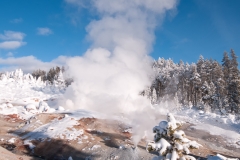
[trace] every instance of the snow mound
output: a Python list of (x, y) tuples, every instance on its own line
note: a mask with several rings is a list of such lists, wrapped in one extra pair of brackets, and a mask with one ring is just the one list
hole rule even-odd
[[(59, 79), (52, 84), (42, 81), (40, 77), (37, 79), (30, 74), (24, 74), (21, 69), (17, 69), (16, 71), (12, 72), (8, 72), (1, 74), (0, 79), (0, 114), (7, 115), (17, 115), (18, 118), (23, 119), (27, 119), (36, 114), (43, 113), (52, 113), (56, 111), (53, 107), (57, 108), (54, 100), (63, 95), (66, 89), (63, 77)], [(60, 107), (58, 111), (64, 111), (64, 107)], [(49, 103), (51, 106), (50, 108)]]
[(65, 92), (66, 87), (64, 83), (60, 83), (56, 82), (52, 84), (42, 81), (40, 77), (38, 79), (34, 78), (31, 74), (23, 74), (22, 70), (20, 69), (17, 70), (13, 72), (7, 72), (1, 75), (0, 80), (0, 91), (1, 89), (0, 96), (0, 104), (2, 103), (11, 102), (12, 104), (22, 100), (25, 99), (37, 99), (44, 100), (52, 98), (55, 98), (61, 95)]

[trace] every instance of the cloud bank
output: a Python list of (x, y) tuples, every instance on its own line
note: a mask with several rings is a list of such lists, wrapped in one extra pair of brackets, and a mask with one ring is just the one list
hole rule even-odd
[[(13, 57), (4, 58), (0, 58), (0, 72), (7, 71), (12, 71), (16, 69), (20, 68), (26, 73), (32, 73), (32, 71), (39, 69), (47, 71), (52, 67), (61, 66), (65, 65), (65, 60), (66, 62), (67, 57), (63, 56), (59, 56), (59, 57), (55, 59), (50, 62), (44, 62), (40, 60), (33, 56), (24, 56), (26, 57), (21, 57), (17, 58)], [(2, 64), (5, 67), (1, 67)]]

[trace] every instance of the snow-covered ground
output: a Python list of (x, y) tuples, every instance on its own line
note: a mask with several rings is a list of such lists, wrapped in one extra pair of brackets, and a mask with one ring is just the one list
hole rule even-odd
[(239, 119), (234, 115), (228, 114), (230, 115), (220, 115), (213, 113), (205, 113), (202, 111), (197, 110), (193, 109), (184, 109), (177, 113), (179, 118), (179, 119), (183, 119), (185, 121), (195, 124), (194, 128), (208, 131), (210, 134), (215, 135), (219, 135), (225, 138), (229, 145), (238, 148), (240, 148), (240, 119)]
[[(24, 139), (24, 144), (29, 146), (29, 148), (34, 149), (35, 145), (31, 142), (34, 140), (40, 140), (40, 141), (52, 139), (64, 139), (68, 141), (76, 141), (80, 143), (89, 138), (84, 132), (84, 130), (75, 126), (81, 126), (80, 119), (85, 118), (97, 118), (101, 117), (100, 114), (89, 112), (84, 110), (72, 111), (71, 112), (66, 110), (62, 107), (57, 105), (57, 99), (64, 94), (66, 88), (64, 84), (60, 83), (48, 84), (38, 79), (33, 78), (30, 74), (25, 74), (20, 70), (16, 70), (15, 72), (7, 73), (2, 75), (0, 81), (0, 115), (11, 115), (16, 119), (20, 119), (25, 120), (25, 124), (21, 124), (18, 128), (17, 132), (24, 133), (21, 138)], [(169, 107), (157, 106), (157, 105), (153, 107), (163, 115), (171, 111), (175, 116), (179, 120), (193, 124), (192, 128), (209, 132), (212, 135), (222, 136), (231, 147), (240, 148), (240, 120), (233, 115), (220, 115), (213, 113), (205, 113), (194, 108), (190, 109), (191, 108), (174, 109), (170, 110)], [(41, 115), (37, 116), (39, 114), (52, 115), (57, 113), (62, 115), (46, 120), (41, 119)], [(93, 151), (97, 147), (100, 145), (96, 145), (92, 147)], [(12, 139), (8, 139), (9, 144)]]
[[(36, 79), (30, 74), (23, 74), (22, 70), (20, 69), (13, 72), (7, 72), (1, 75), (0, 80), (0, 114), (8, 115), (9, 114), (18, 114), (20, 118), (25, 119), (30, 117), (35, 114), (45, 112), (53, 112), (55, 111), (52, 107), (58, 108), (57, 107), (54, 100), (64, 93), (65, 89), (65, 85), (57, 82), (51, 85), (44, 82), (40, 78)], [(51, 104), (51, 108), (47, 105)]]
[(23, 105), (27, 103), (39, 100), (42, 100), (53, 99), (64, 93), (65, 87), (66, 86), (62, 83), (63, 84), (57, 83), (57, 82), (52, 85), (48, 84), (47, 83), (42, 81), (40, 77), (38, 79), (34, 78), (31, 74), (23, 74), (22, 70), (20, 69), (13, 72), (5, 72), (7, 73), (1, 75), (0, 78), (0, 90), (1, 88), (0, 97), (0, 103), (7, 102), (9, 102), (15, 104), (23, 104)]
[(214, 113), (206, 112), (199, 110), (193, 107), (193, 108), (186, 107), (184, 108), (174, 108), (155, 105), (156, 110), (160, 110), (161, 113), (165, 113), (166, 114), (169, 112), (173, 113), (177, 119), (188, 123), (195, 124), (191, 127), (193, 128), (206, 131), (210, 133), (212, 135), (217, 135), (221, 136), (226, 139), (226, 140), (229, 144), (229, 146), (234, 146), (232, 147), (240, 148), (240, 120), (237, 116), (230, 114), (226, 115), (222, 115)]

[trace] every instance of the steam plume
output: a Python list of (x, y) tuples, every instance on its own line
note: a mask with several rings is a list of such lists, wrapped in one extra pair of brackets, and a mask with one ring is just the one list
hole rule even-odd
[(92, 46), (83, 56), (75, 57), (68, 59), (67, 63), (70, 75), (74, 78), (74, 83), (68, 89), (65, 96), (68, 100), (67, 105), (76, 109), (83, 108), (91, 110), (113, 113), (130, 113), (133, 111), (141, 111), (150, 106), (148, 101), (144, 97), (139, 96), (139, 92), (143, 90), (146, 86), (151, 84), (148, 77), (151, 72), (151, 67), (150, 63), (151, 59), (148, 55), (151, 51), (154, 40), (154, 30), (157, 24), (161, 23), (167, 11), (175, 9), (178, 0), (96, 0), (91, 0), (88, 5), (84, 5), (82, 0), (66, 0), (66, 2), (77, 7), (87, 6), (94, 10), (98, 14), (99, 18), (92, 21), (86, 28), (88, 33), (87, 38), (92, 42)]

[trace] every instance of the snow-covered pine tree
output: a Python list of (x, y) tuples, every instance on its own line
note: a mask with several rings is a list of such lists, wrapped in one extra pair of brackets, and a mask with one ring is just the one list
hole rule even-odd
[(225, 81), (227, 84), (230, 80), (230, 60), (227, 52), (224, 52), (224, 55), (222, 61), (222, 67), (224, 68), (222, 68), (224, 76)]
[(194, 106), (197, 106), (197, 101), (199, 100), (198, 97), (200, 96), (198, 96), (200, 93), (200, 89), (201, 81), (199, 73), (198, 75), (196, 64), (192, 64), (191, 66), (192, 72), (191, 71), (190, 86), (191, 90), (189, 91), (191, 91), (190, 96), (191, 94), (191, 101)]
[(208, 83), (209, 85), (212, 81), (212, 64), (213, 60), (212, 59), (208, 60), (208, 58), (205, 62), (205, 68), (206, 76), (206, 80)]
[(32, 72), (32, 76), (36, 78), (37, 80), (40, 76), (42, 81), (46, 81), (47, 80), (46, 71), (38, 69), (39, 70), (36, 70)]
[(146, 98), (151, 99), (151, 88), (148, 86), (142, 93), (142, 95), (148, 97)]
[(199, 57), (199, 61), (198, 59), (196, 66), (197, 64), (197, 72), (201, 75), (204, 62), (204, 58), (201, 54)]
[(58, 74), (57, 73), (55, 80), (56, 78), (55, 83), (60, 84), (64, 84), (64, 79), (62, 71), (60, 70)]
[(176, 85), (177, 88), (176, 93), (177, 91), (176, 96), (177, 96), (176, 98), (178, 99), (178, 103), (179, 105), (183, 105), (183, 107), (186, 103), (187, 92), (186, 94), (185, 90), (186, 78), (184, 72), (185, 74), (185, 66), (182, 60), (181, 59), (177, 67), (175, 72), (177, 73), (175, 77), (178, 80), (175, 85)]
[(217, 61), (213, 61), (212, 67), (213, 66), (212, 70), (213, 74), (212, 81), (214, 84), (216, 88), (216, 89), (215, 93), (217, 101), (216, 101), (217, 108), (214, 108), (216, 109), (218, 108), (220, 111), (222, 108), (222, 100), (224, 96), (224, 83), (225, 85), (223, 74), (222, 68), (218, 62)]
[(54, 67), (50, 69), (47, 74), (47, 79), (49, 83), (50, 81), (51, 85), (54, 81), (54, 78), (56, 74), (55, 68)]
[(228, 95), (229, 87), (230, 86), (228, 86), (230, 82), (230, 60), (227, 52), (225, 51), (223, 56), (222, 63), (222, 69), (224, 77), (224, 83), (225, 81), (224, 88), (225, 88), (224, 91), (224, 101), (223, 105), (225, 106), (222, 106), (226, 109), (223, 109), (227, 111), (229, 108), (228, 109), (229, 103), (228, 105), (229, 97), (229, 93)]
[(218, 110), (219, 105), (218, 107), (219, 104), (218, 99), (218, 95), (216, 93), (216, 87), (214, 83), (212, 81), (209, 85), (210, 89), (209, 92), (210, 98), (211, 96), (210, 104), (209, 104), (211, 107), (211, 111), (214, 112), (217, 108)]
[(187, 95), (185, 100), (186, 102), (185, 104), (188, 106), (192, 106), (191, 95), (192, 91), (191, 93), (191, 89), (190, 80), (192, 71), (191, 66), (187, 63), (186, 62), (184, 75), (185, 77), (185, 87), (184, 85), (185, 90), (184, 93), (185, 91)]
[(205, 81), (202, 86), (201, 89), (202, 95), (202, 99), (204, 103), (205, 107), (204, 105), (204, 110), (206, 111), (210, 111), (210, 105), (211, 97), (210, 92), (209, 94), (210, 89), (209, 85), (207, 81)]
[(230, 69), (230, 80), (228, 86), (229, 105), (230, 109), (229, 107), (231, 113), (239, 113), (240, 101), (239, 103), (240, 95), (240, 90), (239, 73), (238, 66), (237, 57), (233, 49), (231, 49), (230, 54), (231, 52)]
[(157, 102), (157, 95), (156, 90), (157, 89), (153, 88), (152, 93), (151, 102), (152, 104), (156, 104)]
[[(240, 94), (239, 69), (238, 71), (237, 57), (232, 49), (231, 52), (231, 60), (229, 57), (227, 52), (225, 52), (222, 61), (222, 66), (217, 61), (210, 59), (211, 60), (205, 59), (201, 55), (196, 65), (194, 63), (190, 65), (187, 63), (185, 64), (181, 61), (180, 63), (176, 64), (170, 59), (159, 58), (158, 60), (153, 62), (153, 66), (154, 74), (153, 82), (151, 86), (150, 85), (152, 91), (154, 87), (155, 88), (158, 100), (160, 102), (173, 97), (177, 98), (179, 102), (182, 106), (189, 106), (191, 103), (195, 106), (203, 106), (203, 96), (207, 97), (202, 91), (202, 86), (204, 87), (205, 80), (210, 88), (208, 94), (211, 92), (207, 101), (207, 104), (214, 110), (218, 109), (226, 113), (225, 111), (239, 113), (239, 109), (240, 101), (238, 101)], [(204, 101), (206, 102), (206, 98)]]
[(153, 129), (154, 134), (155, 132), (154, 141), (148, 143), (146, 149), (149, 152), (154, 151), (158, 151), (160, 155), (159, 159), (161, 158), (166, 160), (189, 159), (194, 160), (196, 159), (192, 156), (187, 155), (189, 154), (191, 149), (198, 149), (201, 145), (195, 141), (192, 141), (187, 138), (183, 130), (177, 130), (181, 127), (182, 123), (176, 120), (172, 114), (168, 113), (167, 117), (167, 121), (161, 121), (157, 127), (156, 125)]

